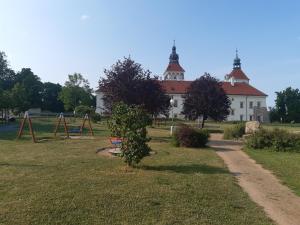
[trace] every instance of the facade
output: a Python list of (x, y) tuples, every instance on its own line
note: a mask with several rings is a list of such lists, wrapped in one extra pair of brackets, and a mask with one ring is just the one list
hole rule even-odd
[[(267, 111), (266, 100), (267, 95), (250, 85), (250, 80), (241, 68), (241, 61), (236, 51), (236, 56), (233, 64), (233, 68), (230, 74), (226, 75), (224, 81), (222, 82), (222, 86), (225, 92), (231, 100), (231, 112), (227, 119), (229, 121), (245, 121), (256, 120), (266, 122), (269, 120)], [(184, 70), (179, 63), (179, 57), (176, 51), (176, 47), (173, 46), (169, 64), (164, 74), (164, 79), (161, 83), (166, 92), (174, 101), (173, 111), (170, 112), (170, 117), (173, 112), (174, 117), (183, 118), (185, 117), (181, 113), (183, 108), (184, 96), (189, 86), (192, 81), (184, 81)], [(181, 76), (173, 76), (171, 75), (180, 72)], [(173, 66), (175, 64), (179, 66)]]
[[(236, 55), (231, 73), (227, 74), (222, 84), (223, 89), (230, 99), (231, 101), (231, 109), (230, 114), (227, 119), (229, 121), (246, 121), (257, 120), (263, 122), (269, 122), (266, 101), (267, 95), (254, 87), (250, 85), (250, 80), (241, 68), (241, 61), (236, 51)], [(163, 75), (164, 79), (160, 81), (163, 88), (170, 97), (175, 101), (169, 115), (171, 118), (172, 114), (175, 118), (184, 118), (184, 115), (181, 113), (183, 109), (184, 97), (188, 88), (192, 81), (185, 81), (184, 76), (185, 71), (181, 66), (179, 62), (179, 56), (176, 51), (176, 47), (174, 42), (169, 59), (169, 63)], [(99, 90), (97, 93), (97, 107), (96, 112), (101, 113), (104, 111), (103, 106), (102, 94)]]

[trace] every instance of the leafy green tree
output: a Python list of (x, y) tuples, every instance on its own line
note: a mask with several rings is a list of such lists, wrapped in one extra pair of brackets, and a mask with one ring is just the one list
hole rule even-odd
[(65, 82), (65, 85), (59, 95), (59, 99), (64, 103), (64, 106), (65, 110), (70, 110), (74, 111), (76, 107), (77, 106), (81, 105), (90, 106), (94, 106), (95, 102), (95, 98), (92, 94), (92, 90), (89, 85), (88, 80), (84, 79), (82, 75), (78, 73), (76, 73), (68, 76), (69, 80)]
[(64, 111), (64, 107), (63, 103), (59, 98), (59, 93), (61, 92), (62, 88), (63, 87), (59, 84), (55, 84), (50, 82), (45, 82), (43, 85), (43, 89), (41, 94), (42, 96), (42, 108), (43, 110), (47, 110), (53, 112), (62, 112)]
[(203, 129), (206, 118), (211, 118), (217, 121), (223, 121), (229, 114), (230, 105), (231, 103), (228, 97), (224, 91), (222, 87), (221, 82), (206, 72), (204, 75), (192, 82), (186, 93), (185, 99), (183, 107), (183, 114), (187, 117), (194, 119), (202, 117), (202, 122), (201, 126)]
[(123, 140), (121, 148), (121, 155), (124, 159), (128, 166), (132, 166), (139, 163), (145, 156), (149, 155), (151, 148), (146, 144), (151, 140), (147, 136), (146, 126), (151, 124), (151, 120), (149, 116), (145, 113), (144, 109), (139, 106), (129, 106), (123, 103), (119, 103), (114, 106), (112, 111), (112, 115), (108, 123), (112, 135), (120, 138)]
[(135, 62), (129, 58), (124, 58), (124, 61), (119, 60), (109, 69), (104, 70), (105, 78), (100, 79), (99, 84), (100, 91), (103, 92), (104, 96), (103, 99), (105, 108), (109, 111), (111, 111), (113, 105), (121, 101), (128, 105), (141, 105), (146, 111), (152, 115), (165, 114), (168, 112), (170, 104), (170, 99), (166, 94), (159, 83), (158, 78), (151, 78), (151, 72), (148, 70), (144, 70), (141, 65)]
[(277, 98), (276, 96), (275, 104), (275, 108), (273, 112), (276, 116), (276, 119), (283, 122), (289, 122), (293, 121), (296, 122), (300, 122), (300, 92), (298, 88), (294, 89), (290, 87), (289, 87), (284, 90), (280, 92), (276, 92)]
[[(21, 71), (16, 74), (16, 83), (19, 83), (26, 91), (26, 92), (22, 94), (26, 95), (21, 97), (27, 100), (25, 105), (25, 102), (24, 105), (25, 106), (29, 108), (24, 108), (23, 106), (19, 106), (19, 108), (23, 108), (23, 109), (27, 110), (30, 108), (37, 108), (41, 107), (42, 103), (42, 99), (43, 83), (41, 82), (39, 77), (32, 72), (30, 68), (23, 68)], [(21, 90), (19, 86), (16, 90)], [(30, 104), (26, 105), (28, 102)]]
[(28, 90), (22, 84), (18, 83), (14, 85), (14, 86), (10, 92), (9, 97), (11, 99), (11, 103), (10, 107), (14, 110), (14, 112), (18, 114), (19, 113), (23, 112), (29, 109), (31, 105), (30, 98), (29, 96), (28, 98)]
[(3, 90), (7, 90), (12, 88), (15, 83), (15, 78), (16, 80), (15, 74), (13, 70), (9, 68), (9, 64), (7, 60), (6, 54), (4, 52), (0, 52), (0, 88)]

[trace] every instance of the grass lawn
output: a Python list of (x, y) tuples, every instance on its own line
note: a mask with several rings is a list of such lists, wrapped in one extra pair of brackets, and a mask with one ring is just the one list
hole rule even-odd
[[(149, 132), (152, 138), (151, 146), (156, 153), (142, 161), (139, 168), (126, 170), (123, 162), (118, 158), (108, 158), (96, 154), (96, 149), (102, 147), (109, 146), (107, 138), (109, 134), (104, 124), (95, 127), (96, 140), (51, 140), (33, 145), (29, 137), (18, 141), (14, 140), (15, 132), (0, 132), (0, 224), (73, 224), (209, 224), (231, 225), (254, 224), (268, 225), (272, 223), (266, 216), (261, 208), (257, 207), (241, 189), (228, 171), (223, 162), (212, 149), (191, 149), (171, 147), (169, 143), (168, 128), (150, 128)], [(37, 136), (52, 136), (50, 122), (45, 122), (33, 125), (38, 128), (42, 131)]]
[(246, 149), (246, 153), (260, 164), (262, 164), (264, 168), (271, 170), (282, 182), (284, 184), (291, 188), (294, 192), (300, 196), (300, 153), (290, 152), (277, 152), (269, 150), (258, 150)]

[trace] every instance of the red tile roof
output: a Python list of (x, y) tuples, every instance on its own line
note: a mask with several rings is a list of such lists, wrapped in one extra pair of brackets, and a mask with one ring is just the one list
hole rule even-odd
[(255, 88), (247, 83), (237, 82), (234, 83), (234, 86), (232, 86), (230, 82), (222, 82), (222, 87), (226, 93), (226, 94), (231, 95), (238, 95), (255, 96), (267, 96), (266, 94)]
[(237, 69), (233, 69), (231, 73), (229, 74), (228, 75), (229, 78), (234, 77), (232, 78), (244, 80), (249, 80), (249, 79), (245, 74), (240, 68), (235, 68)]
[[(235, 82), (234, 86), (232, 86), (230, 82), (222, 82), (222, 86), (227, 95), (235, 95), (256, 96), (267, 96), (266, 94), (246, 83)], [(160, 82), (162, 83), (161, 84), (166, 93), (171, 94), (185, 94), (192, 81), (184, 81), (168, 80), (164, 80)]]
[(175, 63), (169, 63), (168, 67), (167, 67), (166, 71), (170, 71), (181, 72), (186, 72), (184, 70), (179, 64)]

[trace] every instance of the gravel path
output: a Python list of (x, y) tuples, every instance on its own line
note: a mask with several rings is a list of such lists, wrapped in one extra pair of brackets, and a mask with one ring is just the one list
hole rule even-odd
[(232, 174), (237, 178), (239, 184), (255, 203), (263, 207), (268, 216), (280, 225), (300, 225), (300, 197), (296, 196), (289, 188), (281, 184), (281, 182), (269, 171), (263, 168), (253, 160), (245, 153), (241, 150), (242, 144), (238, 142), (222, 140), (222, 134), (212, 134), (209, 145), (216, 149), (217, 154), (222, 158)]

